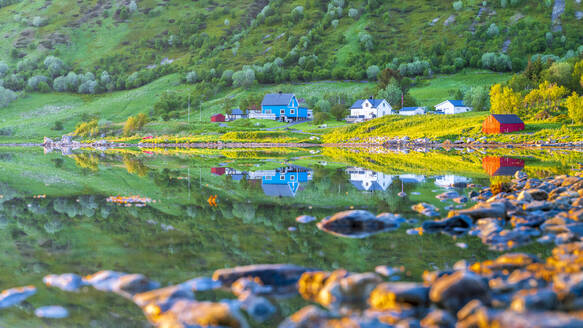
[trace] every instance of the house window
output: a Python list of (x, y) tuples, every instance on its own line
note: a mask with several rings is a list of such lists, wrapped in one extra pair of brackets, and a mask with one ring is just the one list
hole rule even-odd
[(271, 114), (272, 113), (271, 109), (267, 109), (266, 112), (266, 114)]
[(266, 180), (270, 180), (273, 178), (270, 176), (266, 176), (265, 178)]
[(295, 180), (295, 176), (293, 175), (291, 175), (290, 178), (290, 180), (293, 180), (291, 181)]
[(290, 114), (293, 114), (291, 115), (295, 114), (295, 109), (290, 109)]
[(285, 109), (281, 109), (280, 111), (280, 115), (281, 113), (282, 115), (285, 114)]
[(281, 181), (285, 180), (285, 175), (280, 175), (280, 180), (283, 180)]

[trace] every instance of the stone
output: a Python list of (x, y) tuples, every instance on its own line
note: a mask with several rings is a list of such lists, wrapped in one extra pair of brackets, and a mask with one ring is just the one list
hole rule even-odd
[(111, 290), (115, 293), (127, 298), (132, 298), (133, 295), (146, 292), (160, 287), (159, 283), (151, 281), (148, 278), (141, 274), (127, 274), (120, 277), (112, 282)]
[(453, 201), (459, 204), (466, 203), (468, 202), (468, 198), (465, 196), (459, 196), (461, 197), (457, 197), (453, 199)]
[(442, 328), (452, 328), (456, 326), (456, 319), (452, 315), (447, 312), (440, 310), (434, 310), (425, 316), (421, 321), (421, 327)]
[(388, 277), (394, 276), (404, 272), (404, 267), (393, 267), (382, 265), (380, 266), (375, 267), (375, 272), (383, 276)]
[(541, 289), (539, 290), (536, 289), (532, 290), (522, 290), (517, 292), (514, 296), (511, 304), (510, 309), (517, 312), (539, 311), (546, 310), (544, 311), (552, 310), (556, 309), (558, 305), (558, 301), (557, 294), (550, 289)]
[(537, 201), (542, 201), (547, 200), (549, 196), (547, 192), (541, 189), (529, 189), (524, 192), (528, 193), (531, 197), (531, 198)]
[(0, 293), (0, 309), (7, 308), (19, 304), (31, 296), (36, 294), (37, 289), (33, 286), (24, 286), (26, 287), (21, 287), (5, 290)]
[(157, 316), (151, 318), (152, 323), (160, 327), (180, 327), (184, 328), (193, 327), (218, 327), (245, 328), (249, 327), (248, 323), (234, 306), (224, 302), (219, 303), (209, 302), (199, 302), (191, 300), (179, 300), (173, 304), (169, 310), (164, 312)]
[(473, 225), (472, 219), (466, 215), (457, 215), (442, 220), (434, 221), (425, 221), (422, 225), (423, 231), (430, 232), (444, 232), (452, 234), (460, 234), (468, 231)]
[(268, 294), (272, 292), (273, 288), (269, 286), (264, 286), (259, 278), (253, 278), (245, 277), (239, 279), (232, 284), (231, 287), (232, 292), (237, 296), (249, 294)]
[(137, 305), (141, 307), (148, 318), (157, 316), (171, 308), (174, 303), (180, 300), (194, 300), (194, 293), (188, 288), (179, 285), (177, 286), (170, 286), (134, 295), (132, 299)]
[(583, 327), (583, 320), (569, 314), (556, 312), (525, 312), (505, 311), (495, 315), (490, 321), (490, 327), (521, 328), (552, 327), (572, 328), (579, 327)]
[(263, 264), (261, 265), (252, 265), (218, 270), (213, 273), (213, 279), (220, 282), (224, 286), (229, 287), (236, 281), (241, 278), (247, 277), (252, 278), (259, 278), (262, 283), (267, 286), (271, 286), (274, 288), (293, 288), (303, 274), (308, 271), (314, 271), (310, 269), (290, 264)]
[(499, 218), (506, 219), (506, 204), (503, 202), (493, 202), (491, 203), (481, 203), (476, 205), (469, 209), (451, 211), (448, 216), (462, 215), (466, 215), (473, 219), (474, 221), (483, 218)]
[(460, 196), (459, 195), (456, 191), (448, 191), (443, 193), (442, 193), (436, 196), (437, 199), (443, 200), (448, 199), (452, 199)]
[(398, 282), (400, 283), (383, 283), (378, 285), (370, 294), (369, 303), (373, 309), (382, 311), (400, 309), (404, 306), (407, 307), (424, 307), (429, 305), (429, 287), (416, 283)]
[(187, 281), (181, 284), (181, 285), (195, 292), (200, 292), (213, 290), (221, 288), (222, 286), (221, 282), (213, 279), (209, 277), (198, 277)]
[(315, 217), (306, 215), (303, 215), (296, 218), (296, 222), (300, 223), (305, 224), (315, 221), (316, 219)]
[(309, 305), (301, 309), (300, 310), (284, 320), (278, 327), (281, 328), (314, 328), (325, 327), (327, 321), (333, 316), (328, 312), (313, 305)]
[(241, 307), (255, 322), (262, 323), (266, 321), (272, 317), (276, 312), (276, 308), (265, 297), (253, 295), (249, 295), (241, 301)]
[(66, 318), (70, 315), (67, 309), (61, 306), (45, 306), (43, 307), (37, 308), (35, 311), (35, 316), (39, 317), (40, 318), (59, 319)]
[(82, 287), (86, 285), (81, 276), (75, 274), (67, 273), (68, 274), (54, 275), (48, 275), (43, 278), (43, 282), (46, 286), (53, 287), (69, 292), (73, 292), (77, 291)]
[(92, 275), (84, 277), (84, 282), (94, 287), (95, 289), (106, 292), (112, 292), (114, 288), (114, 283), (116, 283), (125, 273), (118, 272), (106, 270), (100, 271)]
[(393, 220), (377, 217), (368, 211), (358, 210), (351, 210), (337, 213), (331, 217), (324, 219), (317, 224), (317, 227), (321, 230), (338, 236), (358, 239), (365, 238), (378, 233), (396, 229), (398, 228), (399, 224)]
[(456, 313), (469, 302), (473, 300), (479, 300), (485, 303), (489, 302), (489, 290), (487, 285), (481, 277), (468, 271), (457, 271), (451, 274), (443, 276), (437, 279), (431, 287), (429, 295), (431, 301), (436, 304), (452, 313)]
[(412, 210), (413, 210), (418, 213), (428, 217), (434, 217), (439, 216), (439, 209), (436, 207), (430, 204), (426, 203), (419, 203), (417, 204), (412, 206)]

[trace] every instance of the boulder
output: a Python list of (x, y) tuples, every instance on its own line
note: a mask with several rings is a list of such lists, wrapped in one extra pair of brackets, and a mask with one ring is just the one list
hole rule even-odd
[(373, 309), (382, 311), (387, 310), (395, 310), (403, 308), (420, 307), (425, 307), (429, 305), (429, 288), (421, 284), (415, 283), (401, 282), (403, 283), (382, 283), (375, 288), (370, 295), (369, 303)]
[(164, 312), (157, 316), (151, 318), (152, 323), (159, 327), (187, 328), (192, 327), (217, 327), (244, 328), (250, 327), (244, 318), (236, 308), (230, 304), (222, 302), (221, 303), (207, 302), (199, 302), (191, 300), (177, 300), (168, 311)]
[(442, 220), (434, 221), (425, 221), (422, 225), (423, 231), (430, 232), (443, 232), (451, 234), (459, 234), (467, 232), (473, 225), (472, 219), (466, 215), (457, 215)]
[(78, 291), (81, 287), (86, 285), (81, 276), (75, 274), (67, 273), (68, 274), (54, 275), (48, 275), (43, 278), (43, 282), (46, 286), (53, 287), (60, 289), (64, 291), (71, 292)]
[(224, 286), (229, 287), (236, 281), (241, 278), (247, 277), (252, 278), (259, 278), (262, 283), (266, 286), (270, 286), (276, 289), (279, 288), (293, 288), (303, 274), (308, 271), (312, 271), (311, 269), (289, 264), (264, 264), (262, 265), (255, 265), (243, 266), (234, 268), (222, 269), (215, 271), (213, 275), (213, 279), (220, 282)]
[(95, 289), (106, 292), (112, 292), (114, 288), (114, 284), (123, 276), (127, 274), (124, 273), (106, 270), (103, 271), (100, 271), (94, 274), (84, 277), (84, 282), (94, 287)]
[(214, 280), (209, 277), (198, 277), (187, 281), (181, 284), (181, 285), (195, 292), (198, 292), (214, 290), (222, 287), (222, 284), (218, 281)]
[(481, 203), (476, 205), (469, 209), (451, 211), (448, 216), (462, 215), (466, 215), (472, 218), (474, 221), (483, 218), (499, 218), (506, 219), (506, 206), (505, 202), (499, 201), (501, 202)]
[(489, 302), (489, 292), (488, 287), (483, 278), (473, 273), (466, 271), (457, 271), (451, 274), (443, 276), (437, 279), (431, 287), (429, 294), (430, 300), (442, 308), (447, 310), (452, 313), (456, 313), (469, 302), (473, 300), (478, 300), (485, 302)]
[(276, 308), (265, 297), (253, 295), (247, 295), (241, 302), (241, 307), (255, 322), (262, 323), (271, 318), (276, 312)]
[(112, 291), (117, 294), (127, 298), (132, 298), (133, 295), (146, 292), (160, 287), (159, 283), (150, 280), (142, 274), (127, 274), (120, 277), (112, 282)]
[(580, 319), (566, 313), (552, 312), (534, 312), (536, 311), (526, 312), (504, 311), (492, 316), (490, 323), (490, 327), (521, 328), (557, 327), (568, 328), (583, 327), (583, 319)]
[(250, 294), (270, 294), (274, 289), (270, 286), (264, 286), (259, 278), (253, 278), (245, 277), (237, 280), (231, 285), (231, 289), (234, 294), (238, 296)]
[(522, 290), (517, 292), (513, 297), (510, 309), (517, 312), (540, 311), (547, 311), (556, 309), (558, 305), (558, 298), (556, 293), (550, 289), (534, 289), (532, 290)]
[(383, 217), (378, 217), (367, 211), (359, 210), (351, 210), (337, 213), (331, 217), (324, 219), (317, 224), (318, 228), (321, 230), (338, 236), (352, 238), (365, 238), (377, 233), (398, 229), (399, 223), (394, 220)]
[(419, 203), (417, 204), (412, 206), (412, 210), (413, 210), (418, 213), (428, 217), (434, 217), (439, 216), (439, 209), (436, 207), (430, 204), (426, 203)]
[(300, 223), (305, 224), (315, 221), (316, 219), (315, 217), (306, 215), (303, 215), (296, 218), (296, 222)]
[(194, 300), (194, 294), (190, 289), (183, 286), (170, 286), (168, 287), (162, 288), (134, 295), (132, 299), (137, 305), (141, 307), (148, 318), (159, 315), (161, 313), (165, 312), (172, 307), (173, 304), (180, 300)]
[(439, 310), (434, 310), (425, 316), (421, 321), (421, 327), (444, 328), (452, 328), (456, 326), (456, 319), (449, 313), (445, 311)]
[(0, 309), (7, 308), (18, 304), (22, 302), (31, 296), (36, 294), (37, 289), (33, 286), (24, 286), (26, 287), (21, 287), (5, 290), (0, 293)]
[(69, 313), (67, 309), (61, 306), (45, 306), (43, 307), (37, 308), (34, 312), (36, 316), (40, 318), (59, 319), (65, 318), (69, 316)]

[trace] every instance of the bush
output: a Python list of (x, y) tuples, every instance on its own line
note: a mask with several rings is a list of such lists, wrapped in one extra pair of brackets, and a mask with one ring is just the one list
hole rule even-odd
[(500, 53), (499, 54), (493, 53), (485, 53), (482, 57), (482, 66), (485, 68), (500, 72), (507, 71), (512, 71), (512, 63), (510, 58), (508, 55)]
[(314, 109), (318, 112), (329, 112), (331, 108), (331, 105), (329, 101), (324, 99), (320, 99), (322, 100), (317, 101), (314, 107)]
[(17, 94), (13, 91), (0, 86), (0, 108), (6, 107), (7, 106), (13, 101), (17, 99)]
[(0, 61), (0, 78), (4, 77), (7, 73), (8, 73), (9, 69), (8, 65), (3, 62)]
[(583, 121), (583, 97), (578, 96), (576, 93), (573, 93), (568, 99), (567, 97), (566, 106), (568, 110), (569, 117), (574, 121), (578, 123), (582, 123)]
[(222, 75), (221, 78), (221, 80), (227, 83), (227, 85), (231, 86), (233, 81), (233, 77), (234, 71), (232, 70), (225, 70)]
[(91, 137), (96, 136), (99, 134), (98, 119), (94, 119), (88, 122), (82, 122), (78, 124), (74, 132), (74, 135), (79, 136), (86, 137), (90, 136)]
[(123, 132), (124, 136), (128, 136), (135, 132), (139, 130), (148, 122), (148, 118), (145, 114), (141, 113), (136, 116), (135, 117), (131, 116), (127, 119), (124, 125)]
[(368, 67), (367, 72), (367, 76), (369, 80), (376, 80), (379, 73), (380, 73), (380, 69), (377, 65), (373, 65), (373, 66)]
[(365, 32), (360, 32), (359, 35), (359, 41), (362, 49), (369, 51), (375, 50), (374, 49), (374, 42), (373, 38), (369, 33)]
[(462, 9), (463, 7), (463, 1), (459, 0), (461, 1), (457, 1), (453, 2), (452, 7), (453, 5), (454, 10), (458, 11)]
[(235, 72), (232, 77), (234, 86), (247, 88), (255, 83), (255, 72), (250, 68), (244, 68), (243, 70)]
[(348, 10), (348, 16), (352, 18), (357, 19), (359, 15), (359, 13), (358, 9), (352, 8)]
[(304, 7), (302, 6), (298, 6), (294, 8), (291, 13), (292, 19), (295, 22), (297, 22), (301, 20), (304, 16)]
[(314, 114), (314, 116), (313, 123), (317, 125), (325, 123), (330, 117), (328, 113), (322, 112), (318, 112)]
[(200, 81), (200, 77), (198, 75), (196, 71), (191, 71), (187, 73), (185, 78), (188, 83), (192, 84), (196, 83)]
[(345, 107), (346, 106), (341, 104), (337, 104), (333, 106), (332, 105), (331, 112), (332, 116), (336, 118), (337, 121), (342, 121), (347, 114), (347, 108)]
[(492, 23), (487, 30), (487, 32), (488, 36), (493, 37), (498, 35), (499, 33), (499, 29), (495, 23)]
[(27, 83), (27, 88), (32, 91), (38, 91), (45, 92), (47, 91), (45, 86), (49, 86), (47, 84), (49, 80), (46, 76), (41, 75), (37, 75), (30, 78)]
[(56, 121), (55, 120), (54, 125), (51, 129), (56, 131), (60, 131), (64, 129), (63, 122), (61, 121)]

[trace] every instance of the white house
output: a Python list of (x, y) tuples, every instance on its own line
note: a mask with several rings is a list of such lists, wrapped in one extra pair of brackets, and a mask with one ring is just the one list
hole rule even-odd
[(403, 108), (399, 110), (399, 115), (406, 116), (422, 115), (425, 114), (425, 108), (423, 107), (403, 107)]
[(443, 112), (445, 114), (450, 114), (448, 115), (455, 114), (464, 113), (472, 110), (472, 108), (464, 105), (463, 101), (461, 100), (447, 100), (435, 106), (436, 110), (439, 111)]
[(358, 122), (372, 119), (384, 116), (393, 114), (392, 108), (390, 104), (384, 99), (371, 99), (359, 100), (354, 103), (350, 109), (351, 112), (349, 118), (348, 116), (347, 121)]

